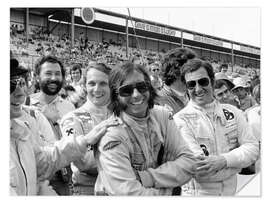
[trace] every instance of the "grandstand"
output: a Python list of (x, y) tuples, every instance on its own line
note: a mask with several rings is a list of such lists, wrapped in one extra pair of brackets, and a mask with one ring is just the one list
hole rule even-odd
[(230, 67), (244, 71), (251, 68), (260, 68), (260, 48), (245, 44), (192, 31), (142, 19), (116, 13), (97, 8), (93, 9), (95, 13), (95, 18), (94, 22), (90, 24), (86, 24), (80, 16), (80, 8), (10, 8), (10, 48), (14, 55), (19, 55), (21, 61), (27, 68), (32, 68), (35, 61), (41, 54), (52, 53), (63, 59), (66, 65), (75, 61), (87, 64), (90, 60), (101, 60), (113, 65), (119, 61), (123, 61), (134, 56), (141, 57), (143, 62), (148, 63), (157, 60), (168, 50), (177, 47), (188, 47), (193, 49), (198, 55), (198, 56), (211, 62), (214, 67), (218, 67), (220, 63), (228, 63)]

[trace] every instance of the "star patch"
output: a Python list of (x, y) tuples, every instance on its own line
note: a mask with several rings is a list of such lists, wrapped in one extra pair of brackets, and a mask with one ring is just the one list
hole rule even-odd
[(223, 110), (226, 120), (230, 120), (234, 119), (234, 114), (231, 112), (225, 109), (223, 109)]
[(104, 145), (103, 150), (106, 151), (112, 149), (118, 145), (121, 144), (121, 141), (112, 141), (108, 142), (108, 143)]

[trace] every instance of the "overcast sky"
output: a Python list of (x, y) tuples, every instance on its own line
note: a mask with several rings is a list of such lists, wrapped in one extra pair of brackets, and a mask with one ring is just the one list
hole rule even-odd
[[(157, 8), (129, 7), (131, 16), (137, 17), (174, 26), (215, 36), (243, 43), (260, 47), (260, 36), (261, 27), (260, 19), (261, 21), (260, 13), (261, 11), (259, 7), (197, 7), (186, 7), (168, 8), (170, 7)], [(112, 11), (128, 15), (128, 11), (127, 8), (123, 8), (101, 7), (103, 9)]]

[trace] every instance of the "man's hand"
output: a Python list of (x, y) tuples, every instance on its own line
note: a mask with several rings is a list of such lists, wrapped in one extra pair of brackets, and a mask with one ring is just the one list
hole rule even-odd
[(203, 156), (197, 157), (202, 161), (198, 161), (196, 164), (196, 168), (195, 170), (196, 176), (204, 176), (213, 174), (222, 169), (226, 167), (227, 166), (227, 162), (225, 158), (223, 156), (219, 156), (211, 155), (210, 156), (204, 157)]
[(120, 123), (118, 119), (109, 119), (104, 121), (103, 121), (96, 126), (86, 135), (84, 137), (85, 140), (88, 145), (94, 145), (104, 136), (107, 131), (108, 128), (110, 127), (119, 125)]
[(52, 186), (49, 185), (49, 181), (47, 180), (44, 181), (39, 183), (39, 186), (38, 195), (49, 196), (57, 196), (57, 193), (53, 190)]
[(58, 110), (57, 111), (56, 107), (53, 106), (53, 107), (45, 105), (41, 110), (42, 112), (46, 117), (46, 118), (50, 120), (54, 123), (56, 123), (60, 118), (60, 116)]

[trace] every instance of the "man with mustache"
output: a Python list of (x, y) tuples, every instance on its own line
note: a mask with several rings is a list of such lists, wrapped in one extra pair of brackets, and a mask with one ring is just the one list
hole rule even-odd
[[(41, 58), (37, 63), (35, 67), (35, 71), (40, 88), (41, 91), (35, 94), (30, 95), (31, 99), (31, 104), (39, 108), (43, 114), (47, 117), (54, 131), (55, 137), (55, 141), (61, 139), (62, 135), (59, 126), (59, 122), (64, 115), (69, 112), (75, 109), (74, 105), (70, 102), (61, 98), (58, 94), (62, 87), (65, 79), (65, 72), (63, 64), (55, 57), (50, 55), (48, 55)], [(71, 195), (70, 187), (69, 187), (71, 180), (71, 171), (69, 166), (64, 168), (57, 172), (51, 180), (51, 184), (55, 190), (59, 195)]]

